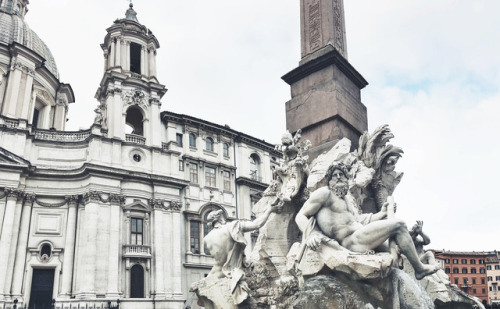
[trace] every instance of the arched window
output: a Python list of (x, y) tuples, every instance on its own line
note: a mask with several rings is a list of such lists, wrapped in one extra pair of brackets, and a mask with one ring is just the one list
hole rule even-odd
[(229, 145), (226, 143), (224, 143), (223, 146), (223, 156), (225, 157), (229, 157)]
[(130, 273), (130, 297), (133, 298), (144, 298), (144, 270), (142, 266), (138, 264), (136, 264), (131, 268)]
[(189, 136), (189, 146), (195, 148), (196, 148), (196, 136), (192, 133), (190, 133)]
[(127, 110), (126, 117), (126, 133), (129, 134), (134, 134), (143, 136), (144, 132), (143, 131), (143, 115), (140, 108), (137, 106), (132, 106)]
[(250, 157), (250, 178), (253, 180), (261, 181), (260, 172), (260, 159), (256, 154), (252, 154)]
[(208, 152), (209, 151), (213, 152), (214, 150), (214, 142), (212, 138), (208, 137), (207, 137), (205, 141), (205, 148)]
[(40, 255), (42, 258), (45, 254), (46, 255), (48, 259), (51, 255), (51, 248), (50, 244), (44, 244), (41, 249), (40, 251)]

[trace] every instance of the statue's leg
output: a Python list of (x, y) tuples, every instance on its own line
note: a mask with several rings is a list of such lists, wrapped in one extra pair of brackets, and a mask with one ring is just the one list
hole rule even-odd
[(420, 279), (437, 271), (439, 267), (422, 264), (418, 256), (414, 245), (405, 223), (399, 219), (389, 219), (372, 222), (360, 228), (342, 241), (342, 245), (351, 251), (362, 252), (373, 249), (379, 246), (390, 237), (393, 236), (401, 251), (408, 259), (415, 270), (416, 279)]

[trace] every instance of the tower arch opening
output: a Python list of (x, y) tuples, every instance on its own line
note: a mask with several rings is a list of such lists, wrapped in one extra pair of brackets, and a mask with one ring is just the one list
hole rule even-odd
[(130, 44), (130, 71), (134, 73), (141, 74), (141, 54), (142, 46), (139, 44), (132, 42)]
[(137, 135), (144, 136), (144, 131), (143, 124), (144, 118), (142, 110), (137, 106), (135, 105), (128, 108), (128, 109), (126, 113), (125, 126), (126, 124), (125, 133), (129, 134), (133, 134)]

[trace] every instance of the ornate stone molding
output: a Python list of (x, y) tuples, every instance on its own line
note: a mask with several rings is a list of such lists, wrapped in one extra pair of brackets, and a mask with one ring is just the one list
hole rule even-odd
[(33, 205), (33, 204), (36, 199), (36, 195), (32, 193), (29, 193), (25, 194), (24, 198), (25, 204), (32, 205)]
[(4, 189), (4, 193), (7, 197), (7, 200), (16, 200), (23, 198), (24, 194), (24, 192), (20, 190), (10, 188), (6, 188)]
[(180, 212), (180, 211), (182, 207), (181, 203), (177, 201), (170, 201), (170, 207), (169, 207), (172, 211), (176, 212)]
[(31, 76), (33, 76), (35, 75), (35, 71), (34, 70), (23, 63), (18, 61), (17, 61), (12, 65), (11, 70), (13, 70), (18, 69)]
[(167, 208), (164, 204), (164, 200), (160, 199), (150, 199), (149, 202), (150, 207), (154, 209), (167, 209)]
[(79, 199), (78, 195), (69, 195), (71, 196), (66, 196), (65, 199), (69, 206), (70, 205), (75, 204), (77, 203)]
[(138, 105), (144, 108), (145, 109), (147, 109), (148, 102), (150, 102), (149, 97), (150, 96), (143, 91), (139, 89), (134, 89), (136, 90), (129, 90), (123, 93), (122, 94), (122, 99), (125, 105)]
[(101, 200), (101, 198), (99, 192), (95, 191), (91, 191), (84, 193), (83, 198), (84, 203), (87, 204), (93, 202), (93, 203), (100, 202)]
[(43, 207), (54, 208), (62, 207), (62, 206), (66, 205), (67, 201), (65, 198), (63, 201), (56, 203), (51, 203), (43, 202), (38, 199), (35, 199), (36, 203), (39, 205)]
[(124, 195), (116, 194), (110, 194), (109, 198), (108, 198), (111, 204), (114, 205), (123, 205), (125, 202), (125, 197)]

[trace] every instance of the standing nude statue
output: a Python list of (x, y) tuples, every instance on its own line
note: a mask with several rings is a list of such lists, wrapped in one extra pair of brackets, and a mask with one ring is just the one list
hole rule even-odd
[(310, 217), (314, 217), (316, 221), (316, 226), (306, 240), (306, 246), (314, 250), (318, 249), (322, 242), (332, 242), (328, 238), (334, 240), (343, 247), (351, 251), (360, 253), (372, 251), (383, 244), (388, 238), (393, 237), (401, 252), (407, 257), (414, 269), (416, 278), (420, 279), (437, 271), (439, 267), (435, 265), (426, 265), (421, 262), (405, 223), (401, 220), (396, 218), (381, 220), (387, 218), (387, 211), (388, 203), (385, 203), (380, 211), (374, 214), (359, 214), (354, 205), (346, 198), (349, 186), (347, 177), (348, 173), (344, 165), (340, 163), (331, 165), (327, 171), (326, 178), (328, 185), (313, 192), (296, 216), (296, 223), (303, 233), (310, 228)]
[(233, 300), (236, 305), (240, 304), (247, 299), (249, 288), (244, 280), (244, 272), (243, 268), (244, 256), (244, 251), (247, 243), (244, 237), (244, 233), (256, 230), (263, 226), (272, 212), (279, 208), (270, 206), (263, 214), (253, 221), (243, 221), (237, 220), (227, 223), (222, 214), (222, 210), (216, 210), (209, 213), (207, 220), (212, 224), (213, 228), (204, 238), (204, 242), (208, 250), (215, 260), (215, 264), (212, 268), (207, 277), (228, 278), (231, 280), (231, 291), (233, 296)]

